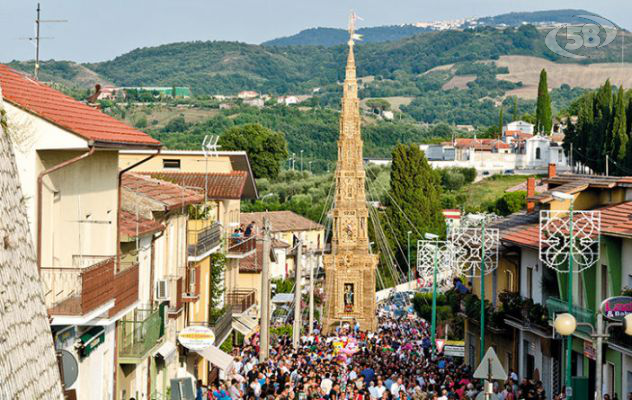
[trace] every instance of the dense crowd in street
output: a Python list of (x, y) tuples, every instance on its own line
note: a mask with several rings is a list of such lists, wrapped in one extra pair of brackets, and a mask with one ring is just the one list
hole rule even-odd
[[(439, 355), (433, 356), (429, 336), (429, 324), (412, 313), (402, 312), (401, 305), (391, 303), (380, 306), (379, 315), (379, 327), (376, 333), (367, 333), (360, 330), (358, 325), (342, 325), (335, 334), (329, 336), (321, 335), (316, 327), (313, 335), (302, 337), (298, 350), (292, 350), (291, 337), (281, 337), (273, 344), (269, 360), (263, 364), (258, 362), (258, 341), (256, 336), (235, 351), (236, 355), (234, 372), (225, 383), (211, 386), (207, 395), (209, 399), (227, 400), (234, 399), (315, 399), (340, 400), (404, 399), (475, 399), (482, 389), (482, 382), (472, 378), (472, 369), (463, 364), (461, 358), (452, 358)], [(542, 383), (525, 380), (519, 382), (516, 374), (510, 370), (509, 379), (503, 384), (494, 383), (494, 400), (535, 399), (546, 399)]]

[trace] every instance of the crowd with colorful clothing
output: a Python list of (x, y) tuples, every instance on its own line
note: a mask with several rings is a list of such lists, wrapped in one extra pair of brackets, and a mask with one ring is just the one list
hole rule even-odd
[[(429, 324), (406, 310), (402, 313), (401, 307), (391, 304), (380, 305), (379, 316), (379, 329), (375, 332), (362, 332), (357, 325), (342, 325), (334, 335), (324, 336), (316, 328), (313, 335), (302, 337), (298, 350), (292, 348), (291, 338), (286, 336), (279, 337), (271, 347), (269, 361), (258, 363), (258, 341), (256, 336), (235, 351), (235, 363), (232, 373), (227, 380), (209, 389), (208, 398), (222, 400), (249, 399), (321, 399), (332, 400), (415, 399), (452, 400), (475, 399), (482, 389), (482, 382), (472, 378), (472, 369), (463, 363), (461, 358), (446, 357), (441, 354), (433, 355), (429, 335)], [(503, 384), (495, 383), (492, 400), (546, 399), (541, 382), (524, 381), (519, 383), (516, 373), (510, 370), (508, 381)]]

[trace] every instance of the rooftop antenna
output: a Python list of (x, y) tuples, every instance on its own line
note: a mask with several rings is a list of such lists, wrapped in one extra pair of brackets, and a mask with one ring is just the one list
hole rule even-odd
[(42, 20), (40, 16), (41, 10), (40, 3), (38, 3), (36, 10), (37, 14), (35, 22), (36, 28), (36, 32), (34, 37), (30, 37), (22, 38), (20, 39), (28, 40), (35, 43), (36, 51), (35, 57), (34, 76), (37, 81), (40, 67), (40, 40), (45, 39), (53, 39), (53, 37), (42, 37), (40, 34), (40, 25), (43, 23), (64, 23), (69, 21), (67, 20)]
[(209, 154), (217, 156), (217, 150), (220, 146), (218, 145), (219, 135), (205, 135), (202, 145), (202, 149), (205, 159), (205, 176), (204, 199), (204, 209), (206, 210), (207, 206), (208, 186), (208, 158)]

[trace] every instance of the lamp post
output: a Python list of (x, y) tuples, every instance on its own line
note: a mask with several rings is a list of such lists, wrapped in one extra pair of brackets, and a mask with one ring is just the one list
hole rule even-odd
[[(596, 357), (595, 398), (598, 400), (602, 400), (603, 396), (603, 352), (602, 347), (603, 339), (608, 339), (608, 330), (612, 327), (619, 326), (623, 326), (625, 335), (632, 336), (632, 314), (628, 314), (624, 317), (622, 322), (612, 322), (604, 324), (601, 308), (597, 313), (597, 325), (596, 330), (592, 324), (583, 322), (578, 323), (572, 313), (566, 313), (558, 314), (554, 321), (554, 329), (561, 335), (570, 338), (576, 330), (578, 326), (586, 326), (591, 329), (591, 333), (596, 351)], [(569, 384), (567, 381), (567, 388), (569, 388)]]
[(300, 169), (302, 173), (303, 171), (303, 154), (304, 150), (300, 150)]
[[(436, 318), (437, 296), (437, 275), (438, 253), (439, 247), (437, 242), (435, 243), (433, 251), (433, 281), (432, 304), (431, 331), (431, 342), (433, 354), (437, 353), (436, 352)], [(438, 242), (438, 235), (427, 233), (425, 235), (425, 239), (432, 240)]]
[[(544, 210), (540, 212), (540, 223), (539, 258), (543, 263), (559, 272), (568, 273), (567, 286), (567, 314), (573, 315), (573, 273), (578, 273), (592, 266), (599, 258), (599, 247), (600, 213), (596, 211), (574, 211), (574, 195), (558, 191), (552, 191), (551, 196), (558, 201), (569, 201), (568, 211)], [(566, 364), (565, 369), (566, 399), (573, 398), (572, 390), (572, 333), (566, 335)], [(579, 253), (579, 257), (575, 257), (575, 252)]]
[(408, 281), (409, 283), (412, 279), (411, 275), (412, 276), (411, 272), (412, 272), (410, 252), (410, 236), (412, 232), (413, 231), (407, 231), (407, 252), (408, 272)]
[(498, 254), (499, 230), (495, 228), (486, 228), (486, 216), (479, 214), (473, 214), (468, 216), (469, 220), (480, 227), (462, 227), (456, 228), (451, 231), (451, 244), (454, 254), (454, 261), (457, 267), (461, 269), (467, 275), (471, 277), (480, 277), (480, 294), (481, 298), (480, 315), (480, 357), (481, 361), (485, 352), (485, 276), (495, 270), (497, 266)]

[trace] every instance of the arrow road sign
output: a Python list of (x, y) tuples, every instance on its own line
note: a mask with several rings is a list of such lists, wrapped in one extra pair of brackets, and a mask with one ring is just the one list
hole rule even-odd
[(501, 364), (493, 348), (489, 347), (485, 355), (479, 365), (474, 372), (473, 377), (478, 379), (497, 380), (507, 380), (507, 374)]

